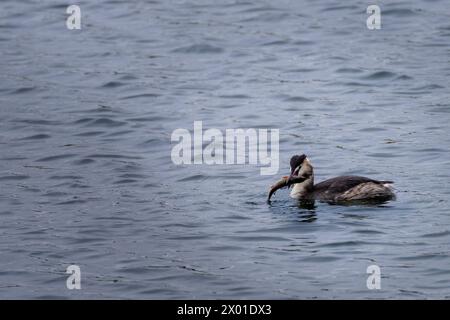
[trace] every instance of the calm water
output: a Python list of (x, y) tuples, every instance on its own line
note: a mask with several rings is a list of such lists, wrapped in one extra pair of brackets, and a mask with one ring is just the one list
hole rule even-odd
[[(450, 137), (450, 5), (448, 1), (377, 1), (382, 11), (382, 29), (371, 31), (366, 28), (366, 1), (262, 1), (251, 0), (197, 1), (77, 1), (82, 10), (82, 31), (65, 29), (65, 1), (0, 1), (0, 298), (403, 298), (450, 298), (450, 159), (449, 155)], [(172, 131), (177, 128), (191, 129), (197, 119), (207, 128), (280, 128), (281, 166), (277, 176), (261, 176), (258, 165), (212, 166), (175, 166), (170, 159)], [(347, 173), (395, 180), (397, 200), (378, 207), (347, 207), (316, 203), (315, 208), (302, 208), (281, 189), (270, 206), (264, 202), (268, 187), (281, 176), (287, 174), (290, 155), (306, 152), (315, 166), (316, 181)], [(366, 289), (366, 268), (374, 263), (382, 268), (381, 290)], [(66, 290), (66, 269), (71, 264), (80, 265), (82, 290)]]

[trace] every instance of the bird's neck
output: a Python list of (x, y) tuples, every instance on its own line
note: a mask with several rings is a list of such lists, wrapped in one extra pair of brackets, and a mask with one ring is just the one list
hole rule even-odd
[(301, 198), (312, 192), (314, 188), (314, 177), (313, 168), (311, 164), (310, 164), (308, 160), (302, 167), (302, 168), (299, 173), (300, 176), (305, 175), (309, 176), (307, 179), (300, 183), (298, 183), (294, 184), (293, 188), (290, 194), (292, 198)]

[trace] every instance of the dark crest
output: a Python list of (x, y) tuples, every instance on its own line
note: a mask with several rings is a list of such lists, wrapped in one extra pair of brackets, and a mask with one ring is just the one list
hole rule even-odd
[(306, 159), (306, 155), (304, 154), (300, 155), (296, 155), (292, 156), (292, 157), (290, 161), (291, 173), (299, 166), (302, 165), (303, 161)]

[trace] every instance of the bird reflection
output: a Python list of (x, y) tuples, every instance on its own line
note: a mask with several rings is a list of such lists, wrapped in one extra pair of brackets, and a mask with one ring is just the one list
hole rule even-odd
[(316, 209), (317, 207), (314, 200), (299, 200), (297, 204), (297, 207), (302, 210), (298, 212), (299, 218), (301, 218), (297, 221), (301, 222), (305, 222), (310, 223), (316, 221), (317, 219)]
[(317, 207), (314, 200), (299, 200), (298, 202), (298, 206), (299, 208), (308, 210), (315, 211), (315, 210)]

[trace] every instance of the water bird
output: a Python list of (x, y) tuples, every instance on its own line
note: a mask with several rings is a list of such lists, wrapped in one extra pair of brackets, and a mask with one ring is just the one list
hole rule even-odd
[(360, 176), (340, 176), (323, 181), (314, 185), (314, 169), (310, 161), (305, 154), (292, 156), (290, 162), (291, 174), (282, 178), (278, 181), (270, 188), (267, 200), (269, 203), (272, 196), (277, 190), (285, 187), (292, 188), (290, 195), (292, 198), (302, 200), (318, 200), (331, 203), (370, 202), (383, 202), (394, 199), (395, 195), (391, 187), (393, 181), (383, 180), (376, 180)]

